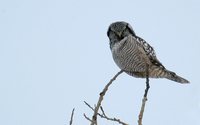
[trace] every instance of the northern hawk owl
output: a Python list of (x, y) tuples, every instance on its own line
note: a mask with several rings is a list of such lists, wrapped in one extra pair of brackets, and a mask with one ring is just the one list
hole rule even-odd
[(143, 39), (136, 35), (130, 24), (122, 21), (120, 22), (115, 22), (110, 25), (107, 32), (107, 36), (109, 37), (110, 43), (110, 50), (111, 48), (113, 58), (118, 67), (128, 74), (135, 77), (144, 78), (146, 77), (146, 69), (148, 65), (148, 76), (151, 78), (165, 78), (181, 83), (189, 83), (189, 81), (177, 75), (174, 72), (167, 70), (157, 58), (154, 49)]

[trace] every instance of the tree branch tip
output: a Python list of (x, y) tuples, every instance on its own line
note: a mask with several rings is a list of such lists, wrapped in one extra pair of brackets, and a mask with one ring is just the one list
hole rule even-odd
[(72, 125), (73, 121), (73, 119), (75, 108), (73, 108), (71, 115), (71, 116), (70, 120), (69, 125)]

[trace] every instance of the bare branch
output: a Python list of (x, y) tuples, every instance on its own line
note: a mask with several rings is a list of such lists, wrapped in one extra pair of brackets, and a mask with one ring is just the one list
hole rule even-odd
[[(112, 121), (117, 122), (120, 124), (124, 125), (128, 125), (128, 124), (122, 121), (121, 120), (114, 117), (115, 118), (111, 118), (106, 115), (104, 109), (103, 111), (103, 106), (102, 108), (101, 104), (103, 100), (104, 96), (106, 93), (109, 87), (116, 78), (122, 73), (123, 73), (123, 70), (122, 70), (116, 74), (109, 82), (104, 88), (102, 92), (101, 91), (100, 96), (98, 100), (97, 105), (94, 106), (94, 108), (86, 102), (84, 100), (84, 102), (94, 113), (92, 119), (91, 119), (84, 114), (84, 117), (92, 123), (89, 125), (97, 125), (97, 116), (101, 116), (100, 117), (105, 119), (108, 120)], [(147, 64), (146, 71), (146, 87), (142, 101), (142, 104), (140, 112), (138, 117), (139, 117), (138, 121), (138, 125), (142, 125), (142, 121), (144, 112), (147, 99), (148, 91), (150, 87), (149, 82), (149, 67)], [(98, 113), (100, 107), (102, 114)]]
[(71, 118), (69, 124), (70, 125), (72, 125), (73, 121), (74, 112), (75, 108), (74, 107), (71, 114)]
[(101, 93), (100, 94), (99, 101), (98, 99), (97, 106), (95, 108), (94, 113), (92, 119), (93, 122), (91, 122), (91, 125), (97, 125), (97, 117), (98, 111), (101, 105), (101, 103), (103, 99), (103, 98), (106, 93), (108, 89), (108, 88), (112, 83), (123, 71), (124, 70), (122, 70), (118, 72), (110, 81), (105, 87)]
[[(97, 115), (101, 116), (102, 115), (98, 113), (98, 111), (101, 105), (101, 103), (103, 100), (103, 98), (107, 91), (109, 87), (116, 78), (122, 73), (123, 73), (123, 70), (122, 70), (118, 72), (109, 82), (104, 88), (102, 92), (99, 94), (100, 96), (98, 100), (97, 104), (94, 109), (92, 106), (91, 106), (86, 102), (84, 102), (88, 107), (94, 111), (93, 115), (92, 120), (90, 119), (89, 121), (92, 123), (89, 125), (97, 125)], [(88, 117), (84, 117), (87, 119), (88, 119)]]
[(143, 97), (141, 109), (138, 117), (139, 117), (138, 121), (138, 125), (142, 125), (142, 121), (143, 115), (144, 112), (147, 99), (147, 97), (148, 91), (150, 87), (149, 82), (149, 67), (147, 64), (146, 71), (146, 87), (145, 92)]

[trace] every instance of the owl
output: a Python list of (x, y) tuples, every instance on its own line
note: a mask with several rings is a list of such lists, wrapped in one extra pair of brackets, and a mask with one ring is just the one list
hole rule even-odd
[(130, 24), (122, 21), (118, 21), (120, 22), (115, 22), (110, 25), (107, 32), (107, 35), (109, 39), (110, 47), (112, 54), (114, 60), (118, 67), (125, 72), (130, 75), (139, 78), (146, 78), (147, 74), (147, 67), (148, 69), (148, 74), (149, 78), (166, 78), (173, 81), (184, 84), (185, 83), (189, 83), (189, 81), (177, 75), (176, 73), (166, 69), (156, 56), (154, 49), (143, 39), (135, 34), (134, 30), (133, 29)]

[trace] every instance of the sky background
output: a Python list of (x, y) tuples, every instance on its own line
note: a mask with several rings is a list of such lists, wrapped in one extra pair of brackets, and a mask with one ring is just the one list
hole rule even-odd
[[(173, 71), (189, 80), (192, 83), (188, 85), (182, 85), (166, 79), (150, 79), (150, 83), (151, 87), (149, 91), (148, 98), (143, 120), (143, 125), (199, 125), (200, 123), (200, 61), (200, 13), (200, 0), (168, 0), (164, 1), (156, 0), (147, 1), (143, 0), (125, 0), (121, 1), (113, 0), (103, 0), (99, 1), (89, 0), (80, 1), (76, 0), (1, 0), (0, 3), (0, 125), (68, 125), (72, 109), (75, 108), (74, 125), (86, 125), (90, 123), (82, 116), (85, 112), (90, 118), (93, 112), (82, 101), (86, 101), (93, 106), (98, 100), (99, 94), (108, 82), (119, 70), (113, 60), (109, 47), (109, 43), (106, 34), (108, 26), (113, 22), (122, 20), (130, 23), (138, 36), (144, 38), (148, 43), (154, 47), (158, 58), (166, 68)], [(145, 79), (137, 79), (124, 73), (117, 78), (110, 88), (104, 99), (102, 104), (107, 115), (111, 117), (116, 117), (132, 125), (136, 125), (143, 95), (145, 87)], [(117, 124), (100, 119), (99, 121), (100, 125)]]

